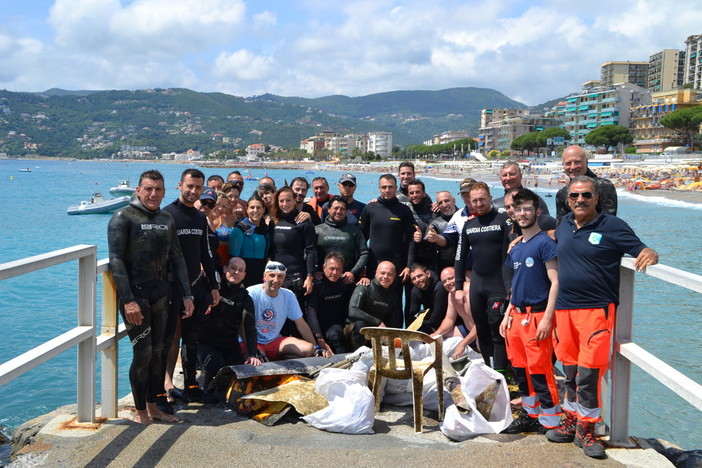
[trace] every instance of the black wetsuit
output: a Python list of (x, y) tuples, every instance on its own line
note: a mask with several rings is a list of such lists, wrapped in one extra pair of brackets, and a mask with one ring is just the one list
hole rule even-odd
[(360, 329), (367, 326), (376, 327), (383, 323), (388, 327), (398, 328), (402, 327), (401, 301), (394, 289), (398, 286), (394, 284), (389, 288), (383, 288), (374, 278), (368, 286), (358, 285), (353, 292), (349, 305), (349, 320), (354, 323), (351, 335), (351, 343), (353, 351), (365, 343), (365, 339), (360, 333)]
[(351, 271), (354, 275), (355, 279), (358, 280), (363, 272), (366, 266), (368, 254), (368, 249), (365, 238), (357, 224), (353, 224), (348, 222), (347, 218), (337, 225), (327, 217), (323, 223), (315, 227), (317, 238), (317, 257), (318, 269), (321, 270), (325, 258), (327, 254), (333, 251), (341, 253), (344, 258), (344, 272)]
[(426, 333), (432, 333), (436, 331), (445, 317), (448, 306), (448, 293), (435, 272), (431, 272), (429, 279), (429, 284), (426, 290), (422, 290), (416, 287), (412, 287), (410, 306), (411, 313), (415, 316), (423, 310), (430, 309), (425, 317), (419, 330)]
[[(197, 388), (196, 374), (197, 362), (197, 345), (199, 340), (200, 322), (206, 310), (212, 301), (211, 290), (219, 288), (219, 279), (216, 274), (214, 252), (209, 243), (208, 232), (209, 228), (206, 217), (202, 212), (193, 207), (186, 206), (178, 199), (163, 209), (174, 217), (179, 241), (188, 270), (189, 278), (195, 300), (195, 310), (192, 316), (181, 321), (181, 329), (182, 341), (181, 355), (185, 389)], [(172, 324), (168, 331), (172, 340), (174, 336), (177, 323), (181, 316), (178, 309), (172, 300), (170, 317)], [(177, 298), (180, 293), (173, 284), (172, 292)], [(205, 274), (201, 276), (203, 269)]]
[[(600, 178), (588, 168), (585, 175), (596, 180), (596, 190), (599, 195), (599, 202), (596, 208), (598, 212), (616, 216), (618, 205), (618, 198), (615, 187), (612, 182), (605, 178)], [(566, 185), (559, 190), (556, 195), (556, 218), (559, 223), (565, 214), (571, 212), (568, 202), (569, 187)]]
[(422, 241), (415, 244), (415, 253), (414, 262), (423, 265), (429, 269), (436, 271), (437, 267), (437, 248), (435, 244), (431, 243), (426, 240), (427, 229), (432, 220), (437, 216), (431, 209), (432, 205), (431, 201), (424, 198), (418, 205), (410, 204), (411, 209), (414, 217), (415, 224), (420, 228), (422, 235)]
[[(437, 253), (437, 263), (436, 272), (440, 275), (444, 268), (454, 266), (456, 247), (457, 243), (452, 243), (447, 240), (447, 244), (443, 247), (436, 245)], [(448, 225), (454, 214), (448, 215), (440, 214), (440, 215), (432, 219), (428, 226), (433, 228), (438, 234), (443, 235), (444, 231)]]
[[(159, 210), (148, 210), (134, 195), (128, 206), (115, 212), (108, 225), (108, 241), (110, 266), (119, 298), (118, 306), (132, 343), (134, 355), (129, 374), (136, 410), (146, 410), (146, 402), (154, 403), (163, 386), (165, 360), (170, 342), (166, 340), (169, 294), (168, 276), (170, 272), (186, 296), (191, 294), (185, 262), (176, 235), (176, 229), (172, 216)], [(141, 309), (143, 320), (140, 326), (127, 323), (123, 304), (136, 301)], [(182, 312), (182, 296), (177, 299), (177, 304)]]
[(248, 356), (258, 356), (257, 343), (257, 335), (254, 304), (243, 284), (233, 284), (225, 283), (220, 290), (221, 299), (218, 305), (203, 317), (200, 339), (198, 346), (198, 358), (207, 372), (213, 377), (224, 366), (240, 364), (244, 364), (244, 358), (238, 341), (240, 336), (239, 329), (243, 325)]
[(414, 218), (410, 208), (402, 203), (395, 197), (389, 200), (379, 197), (375, 203), (369, 203), (364, 209), (359, 223), (364, 236), (369, 242), (369, 254), (367, 266), (367, 277), (373, 278), (378, 264), (383, 261), (391, 261), (395, 266), (397, 275), (395, 282), (397, 286), (396, 293), (401, 304), (403, 291), (405, 295), (404, 317), (409, 320), (409, 292), (412, 284), (408, 282), (403, 286), (400, 274), (404, 268), (414, 263), (414, 256), (415, 246), (413, 241), (414, 225)]
[(322, 221), (321, 221), (320, 217), (315, 210), (315, 209), (308, 204), (307, 203), (303, 203), (301, 208), (300, 211), (305, 212), (310, 214), (310, 219), (314, 226), (321, 224)]
[(294, 292), (300, 305), (301, 310), (304, 310), (304, 291), (302, 287), (306, 277), (314, 275), (316, 259), (316, 235), (314, 225), (309, 220), (298, 224), (295, 219), (299, 212), (296, 208), (288, 214), (281, 214), (281, 218), (275, 224), (272, 235), (272, 242), (271, 259), (284, 264), (287, 268), (286, 278), (282, 286)]
[(347, 321), (349, 300), (347, 292), (347, 286), (341, 281), (331, 282), (324, 276), (321, 280), (315, 282), (313, 291), (309, 297), (306, 316), (309, 325), (316, 337), (323, 337), (337, 354), (346, 352), (347, 348), (344, 338), (343, 329)]
[(502, 320), (501, 310), (506, 294), (502, 276), (502, 265), (506, 256), (507, 238), (511, 225), (505, 213), (499, 213), (493, 207), (487, 214), (476, 217), (466, 222), (463, 228), (456, 254), (455, 268), (456, 290), (462, 289), (466, 270), (471, 270), (470, 299), (471, 312), (476, 326), (480, 348), (486, 363), (490, 363), (490, 355), (494, 360), (493, 367), (497, 370), (507, 370), (508, 364), (504, 340), (499, 333), (499, 326)]

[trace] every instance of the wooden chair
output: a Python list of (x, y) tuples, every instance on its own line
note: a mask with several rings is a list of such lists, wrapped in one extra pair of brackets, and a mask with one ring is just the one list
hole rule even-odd
[[(364, 327), (359, 331), (366, 339), (371, 341), (374, 357), (374, 362), (369, 375), (369, 385), (375, 397), (375, 412), (380, 411), (382, 377), (397, 379), (412, 379), (413, 385), (413, 400), (415, 433), (421, 433), (423, 424), (423, 383), (424, 377), (431, 369), (435, 369), (438, 397), (438, 409), (439, 421), (442, 421), (444, 416), (442, 350), (442, 337), (433, 338), (429, 335), (421, 332), (401, 329), (376, 327)], [(410, 361), (409, 341), (419, 341), (430, 344), (434, 343), (434, 352), (432, 357), (418, 361)], [(402, 359), (399, 363), (395, 352), (396, 340), (401, 344), (402, 354)], [(387, 348), (387, 358), (383, 356), (383, 346)]]

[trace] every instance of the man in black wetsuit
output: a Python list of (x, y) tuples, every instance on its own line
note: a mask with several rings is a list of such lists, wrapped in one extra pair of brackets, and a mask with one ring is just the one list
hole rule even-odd
[[(523, 188), (522, 179), (523, 178), (520, 166), (515, 161), (508, 161), (501, 166), (500, 173), (500, 180), (504, 189), (504, 194), (506, 195), (509, 191)], [(500, 212), (505, 211), (505, 196), (502, 196), (493, 200), (493, 206)], [(543, 198), (539, 196), (539, 208), (543, 214), (549, 215), (548, 207)]]
[[(246, 274), (246, 262), (239, 257), (232, 257), (225, 268), (224, 274), (225, 278), (220, 293), (220, 303), (203, 316), (200, 338), (197, 349), (199, 359), (206, 372), (205, 387), (208, 381), (212, 379), (222, 367), (240, 364), (260, 365), (261, 361), (257, 346), (256, 318), (254, 304), (242, 282)], [(244, 347), (239, 344), (240, 328), (244, 333), (243, 339)]]
[(173, 297), (175, 312), (189, 318), (194, 307), (185, 263), (176, 234), (176, 228), (172, 217), (159, 209), (165, 193), (163, 176), (156, 170), (141, 173), (138, 187), (128, 206), (116, 212), (108, 224), (108, 240), (110, 267), (119, 297), (118, 307), (125, 323), (133, 348), (134, 355), (129, 374), (136, 410), (135, 423), (150, 424), (153, 419), (169, 422), (179, 422), (178, 418), (162, 411), (157, 407), (156, 396), (162, 387), (165, 357), (170, 341), (166, 341), (166, 331), (169, 296), (168, 272), (172, 274), (183, 292), (180, 298)]
[[(396, 195), (400, 202), (407, 205), (410, 204), (408, 191), (409, 189), (409, 183), (415, 180), (416, 173), (414, 164), (408, 161), (402, 161), (398, 168), (398, 178), (400, 183), (398, 192)], [(433, 200), (426, 193), (425, 196), (426, 200), (431, 204)]]
[[(599, 201), (596, 207), (598, 213), (603, 213), (617, 216), (618, 199), (615, 186), (607, 179), (599, 177), (588, 168), (588, 162), (586, 154), (582, 147), (576, 145), (572, 145), (565, 149), (562, 156), (564, 171), (571, 180), (578, 176), (587, 176), (596, 180), (596, 191), (599, 196)], [(568, 184), (559, 190), (556, 195), (556, 218), (559, 223), (565, 215), (571, 211), (568, 201)]]
[(457, 242), (452, 244), (447, 241), (443, 234), (457, 211), (454, 197), (447, 191), (442, 191), (437, 193), (437, 198), (436, 203), (439, 209), (438, 216), (434, 217), (429, 224), (427, 231), (424, 237), (428, 242), (435, 244), (437, 251), (437, 257), (436, 259), (437, 267), (435, 271), (439, 272), (448, 266), (453, 267), (455, 258), (456, 246)]
[(408, 184), (408, 189), (409, 207), (411, 208), (415, 223), (415, 231), (413, 235), (413, 240), (415, 243), (415, 257), (414, 261), (432, 270), (436, 271), (437, 265), (437, 249), (435, 244), (430, 242), (426, 238), (428, 231), (428, 227), (437, 214), (432, 211), (432, 204), (426, 197), (425, 185), (421, 180), (415, 179)]
[(309, 213), (310, 219), (315, 226), (319, 225), (322, 221), (314, 209), (308, 204), (304, 202), (309, 188), (309, 182), (303, 177), (296, 177), (290, 182), (290, 186), (293, 191), (295, 199), (295, 208), (297, 209), (302, 213)]
[(477, 182), (469, 189), (471, 209), (477, 215), (464, 224), (456, 253), (455, 272), (457, 299), (465, 301), (465, 295), (469, 293), (470, 309), (477, 328), (479, 346), (486, 364), (490, 364), (493, 357), (492, 367), (501, 372), (509, 370), (504, 339), (499, 332), (499, 327), (502, 320), (502, 309), (506, 294), (502, 276), (502, 265), (505, 255), (507, 230), (512, 226), (505, 213), (500, 213), (493, 207), (489, 188), (484, 182)]
[[(415, 230), (414, 225), (414, 218), (410, 209), (399, 201), (396, 195), (397, 189), (397, 183), (395, 177), (391, 174), (380, 175), (379, 184), (380, 196), (376, 202), (367, 204), (361, 215), (360, 226), (364, 236), (369, 242), (368, 277), (374, 276), (377, 265), (383, 261), (389, 261), (394, 264), (399, 273), (396, 277), (398, 299), (402, 302), (402, 291), (401, 284), (409, 281), (409, 270), (408, 266), (414, 263), (414, 248), (413, 235)], [(411, 284), (407, 282), (405, 316), (408, 325), (411, 320), (409, 316), (409, 291)], [(402, 325), (402, 316), (397, 322)]]
[(360, 333), (361, 329), (368, 326), (375, 327), (388, 327), (397, 328), (401, 327), (401, 316), (396, 312), (400, 310), (401, 303), (398, 295), (394, 292), (396, 272), (395, 266), (390, 261), (383, 261), (377, 267), (374, 278), (368, 286), (359, 284), (354, 291), (349, 304), (349, 319), (352, 323), (345, 329), (346, 334), (350, 334), (351, 351), (367, 343), (365, 339)]
[(356, 223), (349, 223), (347, 213), (347, 202), (342, 196), (334, 196), (329, 203), (328, 208), (329, 214), (323, 223), (315, 227), (317, 238), (316, 244), (318, 261), (324, 261), (327, 255), (333, 252), (339, 252), (343, 257), (344, 261), (341, 282), (348, 286), (353, 285), (361, 276), (366, 266), (368, 254), (368, 250), (364, 236)]
[[(172, 323), (169, 331), (173, 340), (169, 356), (164, 384), (169, 393), (177, 393), (172, 383), (172, 375), (175, 365), (180, 338), (178, 331), (178, 323), (183, 341), (181, 356), (184, 375), (185, 393), (177, 395), (189, 401), (214, 402), (210, 395), (203, 393), (196, 381), (197, 353), (201, 319), (209, 305), (215, 307), (219, 302), (219, 279), (215, 269), (214, 252), (208, 241), (208, 226), (206, 216), (194, 206), (202, 192), (205, 180), (204, 174), (197, 169), (186, 169), (182, 174), (178, 186), (180, 197), (163, 209), (174, 217), (178, 238), (188, 271), (188, 275), (195, 299), (195, 310), (193, 316), (181, 322), (171, 310)], [(180, 295), (177, 285), (173, 285), (171, 294)]]
[(410, 304), (410, 312), (414, 318), (424, 310), (427, 312), (418, 331), (430, 334), (435, 332), (439, 327), (445, 318), (448, 306), (448, 292), (444, 287), (443, 283), (438, 279), (438, 274), (428, 269), (423, 265), (416, 263), (410, 267), (410, 277), (413, 287), (411, 291)]
[(343, 329), (347, 322), (349, 298), (346, 285), (341, 281), (345, 261), (342, 255), (336, 252), (331, 252), (325, 256), (323, 264), (323, 277), (314, 283), (314, 288), (307, 304), (307, 321), (314, 335), (318, 345), (323, 349), (328, 349), (329, 345), (334, 353), (345, 353), (347, 348), (344, 337)]

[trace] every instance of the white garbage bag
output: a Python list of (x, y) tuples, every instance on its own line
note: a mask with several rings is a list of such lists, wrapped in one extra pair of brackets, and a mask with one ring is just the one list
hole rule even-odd
[[(512, 421), (509, 393), (503, 377), (500, 373), (492, 369), (481, 362), (472, 362), (465, 376), (459, 377), (463, 393), (472, 410), (467, 414), (459, 412), (454, 403), (446, 409), (444, 420), (440, 426), (441, 431), (448, 437), (454, 440), (461, 441), (480, 434), (499, 433), (507, 427)], [(476, 408), (475, 398), (498, 379), (502, 381), (496, 396), (492, 410), (488, 419), (484, 418)]]
[(374, 398), (367, 385), (367, 375), (361, 371), (331, 368), (321, 370), (316, 382), (317, 391), (329, 400), (329, 406), (321, 410), (301, 418), (314, 427), (331, 432), (337, 432), (351, 434), (368, 434), (373, 433), (374, 413)]

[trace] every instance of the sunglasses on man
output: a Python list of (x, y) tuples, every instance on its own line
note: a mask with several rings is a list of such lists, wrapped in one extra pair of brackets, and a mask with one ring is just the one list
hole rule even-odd
[(590, 192), (572, 192), (568, 194), (568, 195), (571, 200), (576, 200), (581, 196), (585, 199), (590, 200), (588, 199), (592, 199), (594, 193)]

